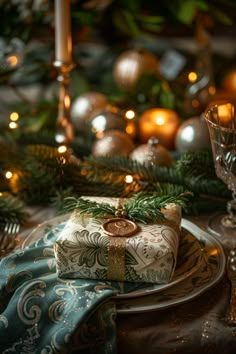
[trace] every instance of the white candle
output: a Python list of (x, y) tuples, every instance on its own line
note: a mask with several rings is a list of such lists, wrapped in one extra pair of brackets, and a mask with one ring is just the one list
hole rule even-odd
[(70, 0), (55, 0), (55, 60), (67, 63), (71, 62), (72, 49), (71, 30), (71, 21), (70, 4)]

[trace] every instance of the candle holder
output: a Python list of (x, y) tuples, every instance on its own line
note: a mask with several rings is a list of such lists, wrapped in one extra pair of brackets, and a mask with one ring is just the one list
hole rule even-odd
[(74, 66), (74, 64), (56, 60), (54, 63), (54, 67), (56, 67), (58, 71), (57, 81), (60, 83), (59, 92), (58, 116), (57, 118), (55, 138), (56, 142), (60, 144), (67, 144), (71, 142), (74, 138), (74, 131), (73, 126), (71, 122), (70, 115), (71, 100), (69, 91), (70, 77), (70, 73)]

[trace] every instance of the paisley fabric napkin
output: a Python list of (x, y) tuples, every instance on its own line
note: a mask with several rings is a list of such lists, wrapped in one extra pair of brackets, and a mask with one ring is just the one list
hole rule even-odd
[(68, 279), (59, 279), (56, 272), (56, 264), (54, 254), (53, 245), (65, 225), (61, 225), (42, 235), (41, 239), (34, 244), (23, 250), (18, 250), (13, 254), (2, 259), (0, 263), (0, 354), (12, 353), (43, 354), (56, 353), (69, 354), (78, 353), (82, 354), (95, 353), (99, 354), (116, 353), (116, 331), (114, 318), (116, 314), (115, 307), (112, 297), (116, 291), (109, 287), (98, 286), (98, 281), (78, 279), (74, 280)]
[[(134, 235), (130, 237), (114, 237), (107, 235), (103, 228), (104, 219), (97, 219), (74, 212), (69, 219), (54, 246), (58, 276), (63, 279), (65, 277), (74, 279), (81, 278), (120, 281), (154, 283), (167, 283), (171, 281), (175, 268), (177, 257), (179, 242), (181, 218), (181, 208), (174, 203), (162, 210), (167, 219), (155, 224), (138, 224), (138, 232)], [(116, 203), (115, 198), (106, 198), (98, 197), (92, 199), (101, 202), (106, 202), (112, 204)]]

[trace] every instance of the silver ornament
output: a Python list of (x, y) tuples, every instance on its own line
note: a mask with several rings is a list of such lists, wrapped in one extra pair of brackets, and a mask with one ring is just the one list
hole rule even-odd
[(160, 71), (159, 62), (156, 56), (150, 52), (145, 50), (138, 50), (134, 49), (125, 51), (118, 57), (114, 63), (113, 72), (114, 79), (119, 88), (128, 91), (132, 91), (136, 86), (138, 81), (143, 74), (152, 74), (158, 76)]
[(125, 132), (127, 125), (127, 121), (125, 118), (122, 110), (114, 106), (108, 105), (105, 110), (102, 111), (97, 114), (93, 115), (89, 120), (89, 125), (92, 133), (100, 135), (102, 133), (106, 131), (114, 129), (123, 131)]
[(189, 151), (196, 151), (210, 148), (210, 139), (208, 130), (207, 125), (203, 118), (196, 116), (198, 117), (193, 117), (187, 120), (181, 124), (177, 131), (175, 140), (176, 150), (181, 153)]
[(103, 156), (110, 156), (119, 155), (128, 156), (130, 152), (134, 149), (134, 145), (129, 135), (126, 134), (126, 133), (119, 130), (111, 130), (104, 132), (103, 137), (95, 141), (92, 146), (92, 155), (96, 157)]
[(139, 162), (140, 163), (147, 165), (152, 165), (165, 166), (169, 167), (173, 164), (173, 160), (171, 155), (170, 153), (166, 148), (159, 144), (159, 140), (155, 137), (151, 137), (148, 141), (148, 142), (149, 143), (140, 145), (133, 150), (130, 155), (130, 158)]
[(75, 99), (72, 103), (71, 108), (71, 121), (76, 132), (84, 134), (89, 132), (89, 126), (88, 121), (91, 115), (95, 114), (105, 109), (105, 108), (108, 103), (106, 97), (102, 93), (96, 92), (87, 92), (82, 94)]

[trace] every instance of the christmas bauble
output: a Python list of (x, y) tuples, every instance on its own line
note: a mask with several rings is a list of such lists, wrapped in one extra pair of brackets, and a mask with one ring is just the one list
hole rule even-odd
[(172, 150), (174, 149), (174, 145), (176, 133), (180, 123), (180, 119), (177, 113), (171, 109), (161, 108), (155, 107), (157, 108), (152, 108), (147, 110), (142, 113), (139, 119), (139, 129), (140, 139), (142, 143), (147, 143), (148, 139), (153, 136), (157, 137), (161, 145), (165, 146), (167, 149)]
[(210, 139), (207, 125), (203, 117), (193, 117), (187, 120), (181, 124), (177, 132), (175, 142), (176, 148), (178, 152), (183, 153), (189, 151), (195, 151), (210, 148)]
[(169, 167), (173, 164), (173, 160), (171, 155), (169, 151), (164, 147), (160, 145), (158, 139), (155, 137), (153, 137), (149, 139), (147, 144), (143, 144), (137, 147), (131, 152), (130, 157), (133, 160), (135, 160), (146, 165), (152, 165), (165, 166)]
[(121, 155), (128, 156), (130, 152), (134, 149), (134, 145), (131, 139), (126, 133), (119, 130), (111, 130), (104, 132), (103, 137), (95, 141), (92, 146), (92, 152), (93, 156), (97, 157), (102, 156), (108, 156)]
[(72, 103), (71, 108), (71, 121), (76, 132), (84, 134), (89, 132), (89, 126), (88, 121), (91, 115), (95, 114), (105, 109), (105, 108), (108, 103), (106, 97), (102, 93), (96, 92), (87, 92), (82, 94), (75, 99)]
[(91, 132), (95, 134), (99, 138), (100, 134), (108, 130), (114, 129), (124, 131), (125, 133), (127, 125), (127, 121), (125, 118), (122, 110), (114, 106), (108, 105), (106, 108), (97, 114), (93, 115), (89, 120), (89, 124)]
[(153, 74), (158, 76), (159, 72), (159, 62), (156, 56), (148, 51), (140, 50), (127, 50), (118, 57), (114, 63), (113, 69), (113, 73), (115, 81), (119, 88), (128, 91), (132, 91), (143, 74)]
[(236, 93), (236, 69), (235, 67), (232, 71), (228, 72), (226, 76), (224, 78), (222, 82), (222, 87), (225, 91), (230, 92)]

